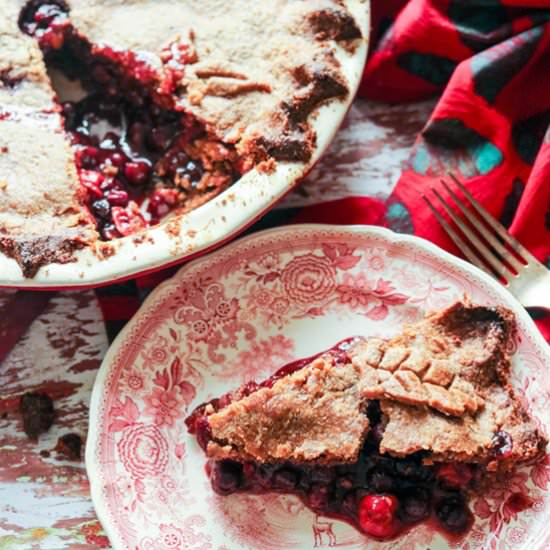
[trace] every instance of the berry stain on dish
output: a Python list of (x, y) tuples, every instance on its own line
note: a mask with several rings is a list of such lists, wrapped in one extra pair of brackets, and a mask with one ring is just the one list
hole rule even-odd
[[(516, 329), (514, 316), (508, 309), (479, 306), (461, 301), (407, 328), (392, 340), (351, 338), (318, 355), (288, 364), (262, 383), (247, 382), (238, 389), (197, 407), (185, 422), (208, 458), (206, 470), (215, 493), (224, 496), (236, 493), (259, 494), (273, 492), (297, 495), (314, 513), (342, 520), (376, 540), (393, 540), (420, 523), (427, 523), (455, 544), (463, 539), (475, 522), (468, 503), (469, 497), (489, 487), (493, 479), (508, 475), (518, 465), (536, 462), (543, 457), (547, 441), (510, 387), (510, 356), (505, 350)], [(531, 502), (520, 502), (517, 511), (528, 508)]]

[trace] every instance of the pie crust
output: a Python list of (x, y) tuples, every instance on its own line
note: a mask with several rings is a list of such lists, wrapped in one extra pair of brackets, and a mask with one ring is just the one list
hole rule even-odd
[[(223, 494), (239, 491), (262, 492), (268, 490), (296, 493), (308, 502), (313, 485), (307, 477), (323, 475), (330, 480), (325, 489), (330, 498), (320, 508), (320, 512), (341, 516), (355, 524), (362, 505), (345, 503), (337, 485), (340, 473), (344, 472), (355, 480), (348, 488), (354, 499), (360, 494), (396, 494), (404, 503), (412, 490), (430, 494), (424, 500), (431, 503), (451, 485), (452, 489), (444, 498), (464, 502), (469, 491), (480, 490), (494, 475), (501, 475), (519, 464), (533, 463), (543, 457), (548, 441), (510, 385), (511, 349), (516, 330), (514, 315), (505, 307), (485, 307), (463, 301), (428, 316), (421, 322), (405, 327), (399, 335), (389, 340), (374, 338), (352, 338), (317, 356), (288, 365), (262, 383), (249, 382), (233, 392), (198, 407), (186, 421), (189, 431), (195, 435), (208, 458), (214, 488)], [(362, 473), (369, 461), (388, 465), (384, 473), (390, 480), (385, 485)], [(418, 482), (404, 479), (400, 471), (409, 466), (426, 478)], [(274, 479), (280, 470), (296, 481), (281, 488)], [(461, 529), (453, 529), (445, 520), (442, 527), (451, 532), (463, 532), (470, 524), (463, 520)], [(257, 479), (268, 469), (271, 481), (263, 483)]]
[[(320, 105), (332, 100), (346, 100), (350, 88), (334, 52), (335, 43), (353, 52), (362, 37), (355, 19), (340, 0), (318, 0), (251, 3), (241, 0), (227, 3), (221, 13), (218, 2), (208, 0), (128, 2), (86, 1), (0, 1), (3, 16), (0, 27), (0, 251), (17, 260), (25, 277), (33, 277), (43, 264), (75, 262), (75, 251), (90, 246), (99, 256), (112, 254), (106, 241), (123, 236), (138, 235), (169, 213), (190, 211), (217, 195), (253, 167), (270, 173), (279, 162), (308, 162), (317, 144), (311, 121)], [(128, 101), (134, 113), (155, 112), (155, 122), (181, 118), (181, 127), (171, 133), (168, 141), (151, 157), (147, 157), (151, 170), (143, 177), (131, 154), (118, 163), (101, 148), (100, 161), (90, 169), (82, 161), (82, 133), (75, 136), (66, 105), (60, 106), (47, 69), (53, 67), (82, 78), (84, 86), (105, 98)], [(184, 161), (201, 165), (197, 181), (166, 166), (172, 162), (180, 170), (178, 151), (185, 151)], [(190, 124), (198, 124), (200, 132), (187, 139)], [(96, 189), (103, 185), (100, 196), (92, 196)], [(112, 189), (103, 180), (116, 180)], [(147, 127), (147, 136), (159, 130)]]

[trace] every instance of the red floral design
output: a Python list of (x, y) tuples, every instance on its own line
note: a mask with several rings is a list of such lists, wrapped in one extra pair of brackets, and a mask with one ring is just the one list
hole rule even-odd
[(380, 279), (377, 282), (368, 280), (364, 274), (360, 274), (355, 276), (349, 273), (344, 273), (342, 283), (335, 289), (339, 296), (339, 303), (346, 304), (353, 310), (359, 307), (366, 308), (373, 306), (365, 313), (368, 317), (374, 320), (381, 320), (386, 318), (389, 312), (389, 306), (402, 304), (409, 300), (407, 296), (403, 294), (395, 292), (395, 288), (387, 281)]
[(273, 253), (269, 253), (258, 259), (258, 264), (264, 268), (269, 271), (274, 270), (278, 266), (279, 262), (279, 256)]
[(297, 256), (286, 265), (281, 277), (285, 290), (291, 299), (301, 305), (308, 305), (321, 302), (329, 298), (336, 286), (336, 270), (328, 258), (317, 256), (313, 254), (305, 254), (307, 255)]
[(195, 386), (187, 380), (196, 378), (194, 369), (184, 365), (177, 356), (172, 362), (169, 367), (155, 373), (153, 380), (155, 387), (150, 395), (145, 399), (146, 405), (144, 413), (154, 416), (156, 425), (162, 425), (173, 426), (173, 420), (183, 414), (187, 406), (194, 398), (196, 394)]
[(135, 424), (124, 429), (120, 440), (117, 445), (118, 450), (121, 461), (127, 471), (135, 478), (142, 478), (150, 476), (158, 476), (164, 472), (168, 463), (168, 445), (165, 438), (156, 426), (150, 426), (143, 424)]
[(276, 335), (260, 341), (252, 343), (250, 348), (240, 352), (234, 361), (226, 365), (219, 375), (221, 379), (238, 377), (239, 379), (248, 380), (261, 377), (273, 372), (279, 367), (292, 360), (293, 356), (294, 343), (291, 339), (287, 338), (282, 335)]
[(115, 492), (118, 494), (118, 504), (120, 508), (131, 512), (135, 511), (139, 502), (144, 502), (145, 494), (145, 487), (141, 478), (136, 478), (130, 477), (126, 472), (116, 478), (114, 485)]
[(145, 398), (146, 406), (144, 410), (144, 414), (152, 416), (156, 425), (161, 426), (165, 425), (169, 427), (174, 426), (176, 421), (182, 417), (184, 410), (186, 404), (182, 398), (178, 387), (173, 387), (169, 390), (165, 390), (156, 386), (150, 395)]
[(171, 476), (166, 475), (161, 478), (161, 484), (162, 486), (166, 491), (173, 492), (177, 489), (177, 485), (175, 481)]
[(158, 348), (153, 348), (151, 351), (151, 357), (155, 362), (159, 363), (163, 363), (167, 360), (168, 356), (167, 350), (163, 348), (160, 348), (156, 347)]
[(260, 287), (256, 287), (251, 291), (252, 299), (255, 304), (256, 305), (261, 308), (266, 308), (270, 306), (273, 302), (275, 300), (275, 296), (264, 288)]
[[(105, 505), (114, 521), (110, 525), (126, 546), (143, 550), (219, 550), (249, 547), (278, 550), (297, 546), (295, 523), (310, 526), (311, 516), (300, 501), (276, 495), (259, 497), (239, 495), (225, 500), (188, 484), (188, 480), (202, 470), (203, 462), (196, 464), (196, 453), (185, 447), (186, 431), (178, 420), (193, 403), (215, 389), (204, 388), (204, 374), (229, 390), (244, 378), (260, 379), (294, 356), (294, 321), (318, 315), (320, 331), (330, 331), (331, 324), (352, 320), (367, 314), (374, 320), (392, 313), (392, 323), (379, 323), (375, 331), (383, 336), (388, 326), (403, 322), (409, 314), (416, 321), (425, 310), (441, 307), (476, 286), (468, 279), (401, 247), (383, 247), (378, 240), (365, 242), (353, 235), (349, 238), (322, 236), (326, 242), (298, 240), (287, 234), (284, 243), (270, 240), (225, 258), (222, 265), (212, 261), (202, 269), (177, 275), (170, 299), (147, 310), (148, 318), (123, 344), (139, 347), (139, 354), (119, 353), (111, 374), (116, 385), (110, 385), (106, 411), (101, 421), (102, 444), (95, 450), (100, 456), (102, 474), (110, 486)], [(501, 480), (470, 504), (477, 520), (467, 537), (453, 545), (462, 550), (525, 550), (537, 529), (543, 533), (533, 548), (547, 548), (548, 532), (542, 532), (550, 485), (550, 457), (541, 463)], [(518, 349), (514, 383), (543, 424), (547, 424), (548, 385), (540, 374), (546, 363), (521, 326), (522, 339)], [(428, 527), (413, 529), (394, 543), (397, 550), (417, 550), (442, 544), (438, 534)], [(345, 549), (373, 545), (364, 536), (341, 525), (336, 532), (338, 545)], [(88, 543), (102, 544), (101, 534), (89, 533)], [(473, 299), (493, 300), (481, 289)], [(190, 517), (198, 511), (203, 515), (195, 525)], [(393, 303), (406, 303), (406, 307), (393, 307)]]
[(527, 533), (524, 528), (517, 526), (519, 527), (514, 527), (508, 530), (507, 535), (511, 543), (515, 545), (517, 544), (521, 544), (524, 540)]
[(144, 388), (144, 378), (142, 374), (138, 370), (133, 368), (128, 368), (123, 374), (123, 381), (124, 385), (130, 389), (131, 391), (136, 392)]
[(204, 342), (208, 344), (209, 359), (214, 362), (221, 362), (226, 358), (222, 355), (218, 354), (215, 350), (222, 347), (230, 347), (236, 345), (238, 332), (243, 331), (246, 339), (251, 340), (256, 334), (255, 328), (250, 324), (238, 320), (239, 302), (236, 298), (226, 299), (224, 292), (224, 287), (220, 284), (207, 280), (197, 282), (193, 287), (187, 290), (184, 305), (176, 310), (174, 317), (175, 322), (188, 328), (188, 338), (196, 342)]
[(384, 262), (384, 258), (380, 255), (374, 255), (369, 258), (368, 262), (368, 266), (372, 269), (376, 271), (380, 271), (384, 269), (385, 264)]
[(205, 520), (201, 516), (195, 515), (186, 519), (181, 529), (171, 524), (165, 524), (161, 523), (159, 527), (160, 534), (155, 540), (145, 539), (141, 542), (144, 550), (210, 550), (212, 547), (210, 535), (206, 535), (196, 530), (205, 525)]
[(524, 471), (517, 471), (500, 481), (495, 483), (485, 495), (476, 499), (473, 504), (473, 509), (477, 517), (482, 520), (488, 520), (488, 526), (491, 532), (496, 535), (500, 535), (502, 530), (505, 525), (516, 519), (518, 513), (533, 506), (534, 501), (529, 495), (529, 490), (527, 486), (528, 476)]

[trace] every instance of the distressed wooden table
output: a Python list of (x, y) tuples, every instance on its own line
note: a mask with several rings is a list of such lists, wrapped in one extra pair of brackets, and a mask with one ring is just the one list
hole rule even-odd
[[(52, 450), (59, 436), (73, 432), (85, 437), (88, 426), (88, 405), (95, 375), (108, 346), (99, 306), (92, 291), (57, 293), (0, 365), (0, 550), (17, 549), (69, 549), (110, 548), (97, 520), (91, 502), (84, 463), (60, 459)], [(332, 146), (306, 180), (279, 205), (280, 209), (304, 206), (353, 195), (365, 195), (385, 198), (394, 186), (416, 135), (427, 119), (433, 107), (433, 101), (406, 106), (386, 106), (358, 100), (354, 104)], [(44, 390), (53, 398), (57, 416), (52, 428), (36, 442), (30, 441), (22, 431), (22, 421), (17, 411), (19, 397), (23, 392)], [(0, 289), (0, 327), (2, 319), (9, 321), (13, 314), (8, 305), (14, 291)]]

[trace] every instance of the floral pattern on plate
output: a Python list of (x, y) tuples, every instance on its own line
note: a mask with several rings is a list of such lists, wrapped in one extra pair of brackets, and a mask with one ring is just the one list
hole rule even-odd
[[(550, 381), (543, 374), (549, 363), (548, 349), (525, 312), (499, 285), (483, 274), (419, 239), (398, 236), (384, 229), (293, 226), (256, 234), (182, 268), (178, 274), (155, 291), (112, 346), (99, 373), (92, 400), (87, 464), (95, 506), (114, 547), (135, 550), (230, 550), (247, 548), (257, 550), (307, 549), (337, 546), (352, 549), (369, 548), (373, 543), (347, 524), (311, 513), (296, 497), (275, 495), (218, 497), (211, 489), (204, 468), (204, 455), (186, 431), (183, 419), (198, 404), (251, 378), (262, 379), (293, 358), (310, 355), (354, 334), (388, 337), (396, 333), (404, 322), (419, 320), (427, 310), (441, 308), (467, 293), (475, 302), (506, 305), (515, 311), (519, 325), (514, 362), (514, 383), (526, 404), (544, 427), (550, 425)], [(494, 484), (490, 491), (473, 499), (471, 505), (477, 521), (466, 539), (454, 546), (463, 550), (485, 549), (504, 550), (542, 550), (550, 546), (550, 525), (544, 520), (550, 507), (550, 459)], [(448, 548), (447, 541), (423, 524), (396, 541), (376, 547), (403, 550)]]

